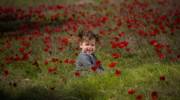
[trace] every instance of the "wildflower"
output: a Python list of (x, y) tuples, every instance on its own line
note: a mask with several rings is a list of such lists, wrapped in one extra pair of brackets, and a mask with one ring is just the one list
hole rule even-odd
[(165, 80), (165, 76), (161, 75), (163, 76), (160, 76), (160, 80), (163, 81)]
[(57, 67), (49, 67), (48, 69), (48, 73), (55, 73), (57, 71)]
[(136, 100), (142, 100), (143, 99), (143, 95), (141, 94), (140, 94), (136, 96)]
[(6, 69), (3, 71), (3, 74), (6, 78), (9, 74), (9, 70)]
[(154, 92), (151, 92), (151, 96), (152, 100), (158, 100), (158, 95), (156, 91), (152, 91)]
[(134, 94), (135, 92), (135, 90), (133, 89), (129, 89), (128, 92), (128, 94)]
[(114, 68), (117, 64), (117, 62), (112, 62), (108, 65), (109, 67), (110, 68)]
[(120, 76), (121, 75), (121, 71), (118, 69), (116, 69), (115, 72), (115, 76)]
[(80, 77), (80, 73), (81, 72), (77, 71), (73, 74), (77, 77)]
[(118, 58), (122, 56), (118, 53), (113, 53), (112, 56), (114, 58)]

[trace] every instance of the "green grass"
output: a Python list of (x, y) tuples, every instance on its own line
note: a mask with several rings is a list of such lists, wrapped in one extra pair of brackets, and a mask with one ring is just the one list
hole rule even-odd
[[(16, 77), (12, 77), (12, 79), (3, 80), (4, 82), (0, 84), (2, 92), (6, 95), (4, 96), (9, 95), (13, 98), (18, 98), (22, 99), (27, 98), (35, 100), (39, 100), (36, 98), (45, 99), (52, 98), (62, 100), (62, 99), (69, 100), (126, 100), (134, 100), (137, 94), (142, 94), (146, 100), (150, 100), (150, 95), (152, 91), (157, 91), (160, 100), (178, 100), (179, 96), (180, 88), (179, 86), (180, 82), (180, 77), (179, 79), (180, 71), (179, 64), (166, 65), (164, 64), (144, 64), (139, 66), (135, 66), (121, 70), (122, 72), (121, 76), (117, 77), (114, 74), (112, 70), (107, 70), (103, 73), (99, 74), (89, 72), (80, 77), (69, 76), (69, 77), (65, 76), (63, 81), (62, 76), (58, 74), (50, 75), (47, 73), (39, 73), (37, 77), (25, 79)], [(135, 94), (133, 95), (128, 94), (128, 89), (132, 88), (136, 90)], [(9, 82), (13, 82), (17, 83), (16, 88), (9, 84), (8, 86)], [(162, 75), (166, 76), (164, 82), (158, 78)]]

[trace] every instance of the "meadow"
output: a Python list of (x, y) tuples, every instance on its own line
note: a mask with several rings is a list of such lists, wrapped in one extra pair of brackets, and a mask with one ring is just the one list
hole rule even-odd
[[(180, 9), (179, 11), (180, 3), (176, 0), (90, 0), (53, 0), (15, 0), (2, 0), (0, 3), (0, 96), (1, 100), (179, 100), (180, 96), (180, 66), (180, 39)], [(87, 71), (75, 71), (75, 65), (76, 59), (80, 51), (77, 35), (81, 30), (92, 30), (99, 35), (100, 39), (96, 46), (96, 55), (99, 61), (103, 66), (105, 70), (103, 73), (96, 73), (94, 69), (90, 69)]]

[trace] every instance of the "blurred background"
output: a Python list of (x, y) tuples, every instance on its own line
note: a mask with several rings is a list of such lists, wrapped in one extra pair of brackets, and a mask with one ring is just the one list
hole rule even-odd
[[(4, 98), (6, 100), (54, 100), (145, 100), (179, 100), (180, 96), (180, 76), (180, 36), (179, 32), (180, 26), (180, 4), (179, 0), (0, 0), (0, 98)], [(79, 43), (77, 35), (82, 30), (86, 31), (91, 30), (99, 35), (100, 39), (96, 47), (96, 55), (98, 59), (104, 67), (105, 71), (103, 74), (96, 73), (94, 69), (80, 72), (75, 71), (75, 63), (79, 53), (81, 51), (78, 44)]]

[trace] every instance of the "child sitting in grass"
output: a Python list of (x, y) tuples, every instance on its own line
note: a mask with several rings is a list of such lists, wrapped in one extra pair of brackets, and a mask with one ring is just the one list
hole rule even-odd
[(95, 53), (96, 43), (97, 41), (98, 43), (99, 39), (98, 35), (90, 31), (86, 32), (81, 32), (78, 34), (79, 38), (80, 42), (79, 40), (79, 45), (81, 49), (81, 53), (80, 51), (78, 58), (77, 56), (76, 65), (76, 69), (77, 71), (84, 70), (92, 70), (96, 72), (100, 72), (104, 71), (104, 69), (101, 65), (100, 61), (98, 61), (94, 53)]

